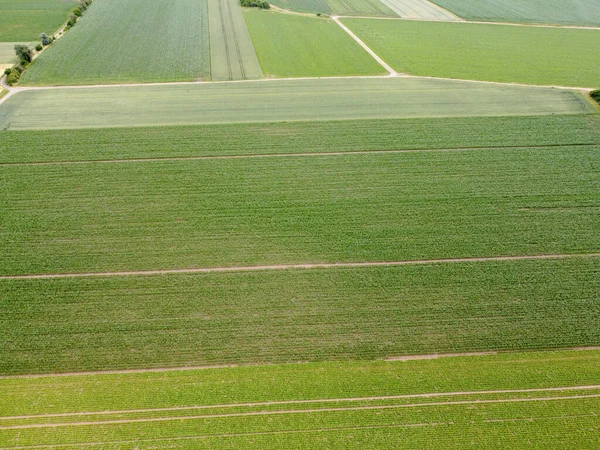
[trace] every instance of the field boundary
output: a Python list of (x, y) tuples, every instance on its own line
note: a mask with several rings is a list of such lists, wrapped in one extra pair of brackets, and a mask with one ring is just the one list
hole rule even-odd
[(205, 273), (244, 272), (279, 270), (345, 268), (368, 267), (379, 267), (420, 265), (458, 263), (531, 260), (565, 259), (570, 258), (591, 258), (600, 257), (600, 253), (588, 253), (586, 254), (566, 254), (530, 255), (452, 258), (414, 260), (390, 261), (355, 262), (313, 263), (251, 266), (212, 267), (198, 268), (170, 269), (106, 272), (68, 273), (14, 275), (1, 275), (0, 280), (50, 279), (125, 276), (132, 276)]

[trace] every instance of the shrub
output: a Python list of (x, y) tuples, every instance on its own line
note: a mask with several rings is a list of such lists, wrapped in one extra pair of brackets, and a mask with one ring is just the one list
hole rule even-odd
[(263, 0), (241, 0), (241, 6), (246, 7), (254, 7), (264, 9), (270, 9), (270, 5), (267, 1)]
[(81, 17), (83, 13), (81, 7), (76, 7), (71, 10), (74, 15), (78, 17)]
[(11, 75), (9, 74), (13, 71), (12, 70), (11, 68), (7, 68), (4, 70), (4, 74), (7, 75)]
[(600, 104), (600, 89), (598, 90), (592, 91), (590, 94), (591, 98), (595, 100), (596, 102)]
[(45, 33), (41, 33), (40, 36), (41, 42), (42, 40), (42, 45), (46, 46), (52, 43), (52, 38), (50, 37)]
[(43, 45), (42, 44), (38, 44), (35, 46), (35, 50), (39, 52), (40, 51), (43, 49)]
[(18, 71), (14, 70), (13, 69), (9, 75), (8, 75), (6, 79), (6, 83), (11, 86), (18, 82), (20, 75), (20, 74)]
[(70, 28), (74, 26), (77, 20), (77, 16), (76, 16), (73, 14), (71, 14), (67, 23), (67, 28)]
[(19, 58), (22, 63), (24, 62), (27, 63), (31, 62), (32, 58), (32, 52), (30, 48), (28, 46), (20, 44), (16, 44), (14, 48), (16, 54)]

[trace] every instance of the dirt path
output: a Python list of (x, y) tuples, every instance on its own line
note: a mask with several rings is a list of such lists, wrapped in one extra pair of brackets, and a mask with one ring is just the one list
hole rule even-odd
[(277, 401), (255, 402), (223, 404), (154, 408), (150, 408), (123, 410), (111, 410), (61, 413), (29, 415), (0, 417), (0, 421), (5, 420), (18, 420), (46, 418), (73, 417), (93, 415), (113, 415), (177, 411), (250, 407), (261, 407), (289, 405), (355, 402), (381, 401), (392, 400), (450, 397), (480, 395), (521, 394), (594, 390), (600, 390), (600, 385), (588, 385), (584, 386), (553, 387), (545, 388), (513, 389), (469, 391), (441, 392), (381, 396), (354, 397)]
[[(121, 424), (158, 422), (223, 418), (301, 414), (310, 414), (328, 412), (362, 411), (377, 410), (384, 410), (410, 408), (420, 408), (436, 406), (446, 406), (479, 405), (505, 403), (521, 403), (559, 401), (595, 398), (600, 398), (600, 393), (593, 394), (546, 397), (495, 399), (485, 399), (431, 402), (412, 403), (406, 404), (341, 407), (261, 411), (255, 411), (235, 413), (203, 414), (197, 415), (127, 419), (120, 419), (100, 421), (90, 421), (34, 424), (0, 426), (0, 430), (48, 428), (79, 426), (91, 426)], [(512, 390), (506, 393), (513, 393)]]
[(600, 253), (590, 253), (588, 254), (564, 254), (542, 255), (501, 256), (436, 259), (368, 262), (309, 263), (301, 264), (293, 264), (249, 266), (215, 267), (174, 269), (127, 271), (48, 274), (14, 275), (0, 275), (0, 280), (47, 279), (93, 277), (128, 276), (156, 275), (173, 274), (198, 273), (240, 272), (278, 270), (337, 268), (374, 267), (418, 265), (480, 262), (535, 260), (600, 257)]
[(19, 166), (41, 166), (97, 164), (139, 163), (152, 162), (217, 160), (230, 159), (281, 158), (306, 157), (317, 157), (367, 155), (408, 153), (425, 152), (461, 152), (495, 150), (529, 150), (568, 147), (598, 147), (598, 144), (552, 144), (548, 145), (518, 146), (494, 146), (472, 147), (442, 148), (406, 149), (388, 150), (361, 150), (353, 151), (319, 152), (282, 153), (260, 154), (214, 155), (143, 158), (91, 160), (53, 161), (13, 162), (0, 163), (0, 167)]
[(396, 76), (399, 74), (381, 58), (369, 47), (355, 34), (339, 20), (337, 16), (331, 16), (332, 20), (337, 24), (355, 41), (377, 61), (389, 74), (389, 76)]

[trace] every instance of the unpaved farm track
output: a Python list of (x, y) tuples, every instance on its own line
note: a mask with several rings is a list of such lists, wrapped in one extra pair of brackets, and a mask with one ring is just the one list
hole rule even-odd
[(565, 254), (541, 255), (499, 256), (417, 260), (357, 262), (315, 263), (249, 266), (215, 267), (153, 270), (78, 273), (44, 274), (16, 275), (0, 275), (0, 280), (45, 279), (91, 277), (131, 276), (158, 275), (185, 273), (211, 273), (280, 270), (343, 268), (399, 266), (456, 263), (469, 263), (502, 261), (535, 260), (600, 257), (600, 253), (591, 253), (587, 254)]
[[(337, 407), (260, 411), (256, 411), (233, 413), (222, 413), (167, 417), (161, 417), (130, 419), (122, 419), (98, 421), (89, 421), (54, 423), (31, 424), (0, 426), (0, 430), (47, 428), (104, 425), (139, 423), (161, 422), (221, 418), (285, 415), (298, 414), (311, 414), (327, 412), (382, 410), (409, 408), (420, 408), (438, 406), (479, 405), (505, 403), (518, 403), (541, 402), (572, 400), (594, 398), (600, 398), (600, 393), (593, 394), (545, 397), (497, 399), (483, 399), (413, 403), (405, 404), (341, 407)], [(597, 389), (597, 387), (587, 387), (587, 389)], [(511, 394), (515, 391), (507, 391)], [(570, 390), (564, 388), (561, 390)]]

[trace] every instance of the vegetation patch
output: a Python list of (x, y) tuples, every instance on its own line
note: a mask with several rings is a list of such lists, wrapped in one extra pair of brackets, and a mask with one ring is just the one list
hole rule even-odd
[(74, 28), (40, 56), (21, 79), (24, 85), (40, 84), (45, 85), (71, 85), (109, 83), (162, 81), (188, 81), (207, 78), (210, 72), (207, 1), (179, 0), (172, 2), (148, 2), (141, 0), (131, 0), (124, 9), (121, 1), (107, 0), (93, 5)]
[(453, 12), (466, 20), (485, 21), (554, 24), (588, 26), (600, 26), (600, 4), (595, 0), (482, 0), (475, 1), (468, 0), (433, 0), (433, 2)]
[(266, 75), (281, 77), (305, 77), (359, 75), (377, 75), (387, 73), (378, 63), (334, 22), (330, 20), (272, 12), (268, 13), (260, 11), (246, 11), (245, 16), (262, 68)]
[(589, 49), (600, 47), (600, 30), (583, 30), (546, 27), (523, 27), (500, 25), (457, 23), (439, 23), (408, 21), (392, 21), (361, 19), (343, 19), (345, 23), (381, 57), (397, 71), (416, 75), (515, 83), (583, 87), (597, 87), (599, 64), (590, 56)]

